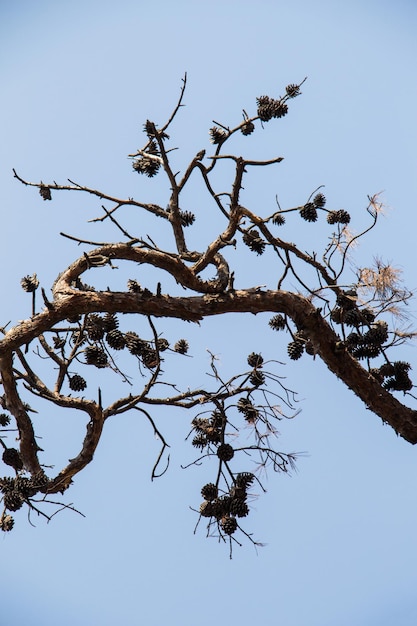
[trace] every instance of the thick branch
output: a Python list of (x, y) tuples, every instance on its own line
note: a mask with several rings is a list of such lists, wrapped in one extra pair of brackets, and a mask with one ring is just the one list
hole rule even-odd
[(7, 409), (12, 413), (15, 418), (19, 432), (20, 446), (20, 451), (24, 466), (28, 471), (34, 474), (42, 470), (41, 469), (37, 455), (38, 448), (32, 424), (25, 407), (18, 394), (16, 386), (16, 382), (13, 370), (13, 360), (11, 352), (3, 354), (0, 358), (0, 364), (1, 380), (7, 401)]
[(86, 467), (92, 460), (96, 449), (99, 443), (104, 423), (103, 413), (100, 407), (94, 403), (90, 403), (90, 415), (91, 419), (87, 425), (86, 433), (81, 451), (75, 458), (70, 460), (68, 464), (48, 486), (48, 493), (63, 492), (72, 482), (72, 477)]
[(189, 297), (155, 296), (144, 298), (139, 294), (102, 292), (81, 292), (66, 296), (54, 305), (54, 311), (47, 311), (9, 331), (0, 344), (0, 356), (30, 341), (47, 328), (70, 315), (96, 311), (109, 312), (136, 313), (158, 317), (180, 318), (192, 321), (197, 321), (209, 316), (238, 312), (258, 313), (263, 312), (282, 312), (291, 318), (299, 330), (303, 330), (316, 347), (317, 352), (331, 371), (335, 374), (374, 412), (385, 422), (392, 426), (397, 433), (412, 444), (417, 443), (417, 412), (405, 406), (381, 386), (379, 382), (352, 357), (344, 348), (336, 334), (309, 300), (300, 295), (282, 291), (259, 291), (255, 289), (249, 289), (211, 295)]
[[(205, 293), (215, 293), (225, 289), (229, 279), (229, 268), (224, 258), (219, 254), (212, 255), (209, 262), (214, 264), (217, 270), (217, 275), (216, 279), (205, 281), (200, 278), (186, 265), (182, 261), (178, 256), (163, 252), (142, 247), (119, 243), (98, 248), (73, 263), (57, 280), (54, 287), (54, 293), (57, 298), (61, 293), (66, 294), (72, 282), (93, 265), (89, 260), (96, 258), (112, 261), (116, 259), (133, 261), (140, 264), (149, 264), (169, 272), (176, 280), (180, 284), (194, 291)], [(195, 261), (200, 255), (193, 254), (185, 256)]]

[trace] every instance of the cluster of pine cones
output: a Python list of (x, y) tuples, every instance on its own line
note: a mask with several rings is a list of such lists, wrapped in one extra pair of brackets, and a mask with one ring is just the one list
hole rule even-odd
[[(232, 477), (232, 481), (226, 484), (224, 489), (220, 491), (219, 484), (223, 472), (219, 471), (216, 483), (208, 483), (201, 489), (201, 494), (204, 499), (200, 506), (199, 511), (201, 517), (210, 518), (210, 523), (216, 523), (221, 534), (231, 536), (239, 527), (237, 519), (249, 515), (249, 508), (247, 503), (248, 491), (255, 479), (254, 474), (247, 472), (233, 473), (228, 463), (235, 457), (235, 450), (229, 443), (225, 442), (225, 430), (228, 423), (225, 411), (217, 409), (212, 412), (210, 417), (195, 417), (192, 421), (192, 427), (195, 435), (192, 441), (193, 446), (216, 454), (220, 462), (220, 469), (222, 463), (226, 464), (228, 474)], [(248, 376), (248, 380), (255, 390), (265, 382), (265, 376), (262, 370), (264, 359), (260, 354), (253, 352), (247, 358), (247, 363), (252, 369)], [(240, 397), (236, 405), (239, 413), (243, 414), (245, 421), (249, 424), (254, 425), (260, 417), (260, 412), (250, 399), (250, 391), (244, 397)]]
[[(169, 342), (164, 338), (159, 338), (155, 341), (144, 340), (134, 331), (123, 332), (119, 330), (119, 323), (117, 318), (114, 314), (108, 313), (102, 315), (91, 313), (84, 316), (83, 324), (80, 319), (68, 321), (73, 322), (79, 322), (79, 328), (71, 332), (70, 341), (73, 346), (82, 346), (88, 343), (83, 349), (84, 356), (86, 364), (95, 366), (99, 369), (109, 367), (109, 355), (108, 348), (118, 351), (126, 348), (130, 353), (138, 358), (143, 366), (151, 370), (155, 369), (159, 364), (161, 360), (160, 354), (170, 348)], [(77, 392), (82, 391), (87, 387), (87, 382), (80, 374), (76, 373), (68, 376), (70, 389)], [(185, 339), (179, 339), (171, 350), (180, 354), (186, 354), (189, 348), (188, 343)], [(67, 339), (60, 334), (54, 337), (54, 349), (63, 351)], [(128, 281), (134, 285), (128, 285), (132, 292), (134, 287), (138, 287), (136, 281)]]
[(199, 512), (202, 517), (213, 518), (217, 521), (219, 527), (224, 534), (231, 535), (237, 530), (238, 526), (237, 518), (246, 517), (249, 512), (249, 508), (247, 504), (248, 490), (255, 480), (255, 476), (252, 473), (246, 472), (236, 474), (233, 480), (233, 484), (227, 492), (220, 495), (218, 487), (213, 483), (208, 483), (202, 487), (201, 494), (204, 499), (200, 506)]
[[(7, 512), (14, 512), (22, 508), (25, 503), (29, 503), (29, 499), (35, 495), (40, 491), (44, 492), (49, 480), (43, 472), (39, 473), (29, 478), (18, 473), (15, 478), (9, 477), (0, 478), (0, 493), (2, 493), (2, 499), (4, 507), (3, 513), (0, 517), (0, 530), (7, 532), (12, 530), (14, 525), (14, 518)], [(7, 463), (7, 460), (2, 459)]]

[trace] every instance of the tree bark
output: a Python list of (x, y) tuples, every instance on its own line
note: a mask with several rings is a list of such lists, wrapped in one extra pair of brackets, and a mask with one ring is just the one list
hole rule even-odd
[(5, 357), (20, 346), (28, 343), (56, 323), (74, 315), (92, 312), (133, 313), (156, 317), (180, 318), (184, 320), (196, 322), (206, 317), (238, 312), (255, 314), (265, 312), (286, 314), (315, 346), (317, 353), (332, 372), (363, 401), (368, 408), (394, 429), (396, 433), (412, 444), (417, 443), (417, 412), (404, 405), (390, 393), (344, 348), (343, 343), (310, 300), (301, 295), (283, 291), (249, 289), (186, 297), (163, 295), (158, 296), (119, 292), (109, 292), (79, 291), (68, 287), (60, 291), (59, 298), (52, 303), (51, 308), (11, 329), (0, 343), (0, 357)]

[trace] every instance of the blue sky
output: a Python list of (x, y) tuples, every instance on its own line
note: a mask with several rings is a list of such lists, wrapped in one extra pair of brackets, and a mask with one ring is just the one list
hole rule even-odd
[[(18, 184), (11, 172), (13, 166), (26, 179), (63, 182), (68, 178), (115, 195), (162, 203), (167, 191), (159, 182), (143, 180), (133, 173), (127, 155), (143, 143), (142, 123), (149, 117), (163, 124), (177, 99), (183, 73), (189, 73), (185, 104), (170, 132), (181, 148), (175, 156), (180, 170), (203, 146), (209, 150), (207, 131), (214, 119), (232, 125), (240, 121), (242, 108), (254, 113), (256, 95), (279, 95), (287, 85), (307, 77), (302, 96), (291, 103), (289, 116), (235, 148), (254, 158), (286, 157), (279, 167), (249, 175), (245, 198), (249, 205), (273, 213), (276, 193), (284, 207), (302, 203), (317, 186), (324, 184), (329, 206), (350, 210), (355, 231), (366, 225), (367, 195), (382, 191), (388, 210), (379, 225), (357, 251), (357, 265), (369, 263), (378, 254), (403, 269), (407, 286), (415, 289), (416, 117), (417, 6), (411, 1), (263, 1), (161, 2), (77, 0), (70, 2), (3, 0), (0, 9), (0, 73), (3, 89), (3, 121), (0, 151), (2, 198), (2, 291), (1, 324), (30, 315), (28, 296), (18, 287), (21, 276), (37, 272), (45, 288), (80, 252), (72, 243), (59, 237), (60, 231), (99, 239), (109, 232), (86, 222), (99, 214), (100, 203), (72, 194), (55, 195), (52, 203), (43, 203), (37, 193)], [(279, 371), (299, 393), (302, 411), (295, 420), (281, 424), (281, 449), (307, 451), (293, 477), (269, 475), (265, 482), (268, 492), (256, 501), (247, 528), (268, 545), (257, 552), (247, 543), (229, 562), (227, 549), (193, 531), (197, 516), (188, 508), (199, 504), (199, 491), (211, 468), (179, 469), (193, 458), (190, 445), (184, 442), (192, 415), (185, 412), (161, 412), (161, 422), (172, 446), (171, 471), (151, 485), (150, 472), (158, 446), (148, 426), (129, 415), (109, 423), (93, 463), (76, 480), (67, 497), (86, 517), (63, 511), (48, 525), (37, 519), (35, 529), (18, 513), (16, 530), (0, 538), (3, 571), (0, 607), (2, 624), (105, 626), (109, 624), (207, 626), (215, 619), (242, 624), (260, 623), (293, 626), (408, 626), (416, 623), (416, 451), (376, 418), (318, 362), (290, 363)], [(261, 322), (232, 317), (223, 321), (209, 320), (199, 328), (187, 328), (194, 360), (182, 374), (198, 377), (208, 370), (207, 347), (220, 356), (222, 371), (233, 371), (253, 349), (286, 362), (285, 346)], [(43, 435), (55, 445), (52, 462), (59, 468), (76, 451), (83, 423), (44, 406), (37, 419)], [(274, 282), (274, 268), (246, 254), (237, 281)], [(320, 248), (328, 234), (324, 227), (298, 233), (295, 222), (289, 240), (302, 236), (305, 249)], [(398, 355), (416, 365), (414, 346), (401, 349)], [(205, 217), (196, 240), (212, 227), (212, 217)], [(192, 187), (190, 209), (201, 191)], [(410, 306), (410, 321), (415, 324), (415, 301)], [(143, 218), (127, 213), (129, 225)], [(242, 345), (242, 332), (250, 338)]]

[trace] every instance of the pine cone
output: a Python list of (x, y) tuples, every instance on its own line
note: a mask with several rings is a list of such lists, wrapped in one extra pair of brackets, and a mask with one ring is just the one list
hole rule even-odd
[(318, 193), (314, 196), (313, 201), (313, 203), (315, 207), (319, 208), (323, 208), (324, 207), (326, 203), (326, 199), (323, 193)]
[[(399, 361), (392, 364), (393, 372), (393, 377), (389, 378), (383, 385), (386, 390), (390, 391), (409, 391), (413, 386), (411, 379), (409, 377), (408, 372), (411, 367), (409, 363)], [(382, 370), (383, 365), (379, 370)]]
[(226, 443), (222, 443), (224, 444), (220, 444), (217, 450), (217, 455), (220, 460), (226, 462), (230, 461), (233, 457), (234, 455), (234, 451), (231, 445), (230, 445)]
[(376, 358), (380, 354), (381, 350), (379, 345), (371, 344), (366, 344), (362, 343), (362, 344), (352, 350), (351, 349), (351, 353), (355, 358), (360, 359)]
[(49, 187), (44, 185), (41, 185), (39, 189), (39, 194), (40, 194), (44, 201), (49, 200), (51, 200), (51, 191)]
[(206, 432), (206, 431), (210, 426), (210, 420), (206, 418), (195, 417), (191, 422), (194, 429), (199, 432)]
[(76, 374), (69, 378), (69, 385), (70, 389), (77, 392), (82, 391), (87, 387), (87, 384), (84, 378), (77, 374)]
[(16, 511), (23, 507), (23, 500), (21, 495), (13, 491), (12, 492), (8, 492), (3, 496), (3, 501), (5, 508), (11, 511)]
[(104, 327), (104, 323), (102, 318), (99, 314), (92, 313), (88, 315), (85, 327), (88, 337), (93, 341), (97, 341), (101, 340), (104, 336), (105, 331)]
[(265, 383), (265, 376), (263, 372), (256, 370), (251, 374), (249, 381), (254, 387), (259, 387)]
[(21, 279), (21, 285), (24, 291), (29, 292), (33, 292), (38, 288), (39, 284), (36, 273), (35, 273), (31, 276), (28, 275)]
[(259, 415), (258, 411), (252, 403), (246, 398), (241, 398), (238, 402), (238, 411), (243, 413), (246, 421), (253, 424), (257, 419)]
[(359, 309), (354, 308), (346, 312), (346, 313), (344, 317), (344, 323), (348, 326), (354, 326), (356, 327), (362, 324), (363, 324), (364, 320), (362, 315)]
[(286, 93), (289, 99), (290, 98), (294, 98), (301, 94), (300, 88), (298, 85), (294, 84), (290, 84), (286, 86)]
[(289, 358), (293, 360), (297, 360), (302, 356), (304, 349), (304, 342), (299, 340), (295, 340), (295, 341), (289, 343), (287, 347), (287, 351)]
[(166, 351), (169, 347), (169, 343), (167, 339), (163, 338), (158, 338), (157, 341), (157, 347), (159, 352), (161, 352)]
[(156, 175), (160, 168), (161, 163), (157, 159), (153, 159), (147, 156), (143, 156), (133, 161), (132, 166), (135, 171), (141, 174), (144, 174), (150, 178)]
[(208, 445), (208, 441), (205, 435), (203, 434), (199, 434), (194, 437), (192, 441), (192, 445), (197, 448), (203, 449)]
[(0, 416), (0, 427), (6, 427), (10, 424), (11, 418), (7, 414), (3, 413), (1, 413)]
[(180, 354), (185, 354), (188, 352), (189, 346), (188, 342), (184, 339), (179, 339), (174, 346), (174, 351)]
[(179, 214), (182, 226), (187, 227), (193, 224), (195, 220), (195, 216), (192, 212), (188, 211), (180, 211), (180, 213)]
[(126, 341), (125, 336), (122, 332), (117, 329), (113, 329), (108, 332), (106, 336), (106, 340), (108, 344), (112, 349), (117, 350), (122, 350), (126, 345)]
[(255, 479), (255, 475), (249, 472), (243, 472), (236, 475), (235, 480), (236, 486), (242, 488), (246, 489), (252, 485)]
[(202, 497), (206, 500), (211, 501), (215, 500), (218, 496), (218, 489), (216, 485), (212, 483), (207, 484), (202, 487), (201, 492)]
[(104, 368), (108, 366), (108, 361), (106, 353), (99, 347), (94, 345), (95, 346), (88, 346), (84, 351), (85, 356), (87, 364), (91, 364), (99, 368)]
[(3, 453), (2, 458), (3, 462), (7, 465), (13, 467), (17, 471), (23, 470), (23, 462), (21, 458), (20, 454), (18, 450), (14, 448), (6, 448)]
[(12, 516), (10, 515), (3, 515), (0, 519), (0, 530), (7, 532), (12, 530), (14, 525), (14, 520)]
[(231, 499), (229, 496), (225, 495), (213, 501), (212, 506), (213, 504), (213, 515), (219, 519), (229, 514), (230, 509)]
[(103, 327), (106, 333), (107, 333), (118, 328), (119, 324), (119, 322), (115, 314), (111, 313), (106, 313), (102, 319)]
[(233, 498), (231, 502), (230, 509), (230, 513), (238, 517), (243, 517), (247, 516), (249, 512), (249, 508), (244, 499), (238, 498)]
[(272, 223), (275, 225), (280, 226), (284, 224), (285, 222), (285, 218), (280, 212), (276, 212), (272, 217)]
[(318, 216), (316, 208), (313, 203), (307, 203), (300, 211), (300, 215), (305, 221), (310, 222), (316, 222), (318, 218)]
[(252, 134), (255, 129), (255, 125), (252, 122), (248, 121), (241, 127), (241, 133), (245, 136)]
[(364, 340), (366, 343), (373, 344), (381, 345), (387, 341), (388, 337), (388, 325), (385, 321), (379, 320), (381, 321), (376, 322), (364, 336)]
[(31, 479), (20, 475), (17, 475), (14, 481), (14, 492), (20, 495), (22, 499), (26, 499), (35, 495), (38, 489), (35, 489)]
[(271, 318), (269, 322), (269, 325), (273, 330), (277, 330), (276, 331), (285, 329), (286, 325), (284, 316), (280, 314), (277, 314)]
[(127, 283), (128, 289), (130, 292), (135, 293), (141, 293), (143, 290), (139, 283), (135, 280), (133, 279), (129, 279)]
[(271, 98), (267, 96), (262, 96), (257, 98), (257, 114), (261, 120), (261, 121), (266, 122), (273, 118), (280, 118), (284, 116), (288, 113), (288, 106), (281, 100), (276, 100)]
[(126, 345), (129, 351), (132, 355), (141, 356), (143, 355), (148, 346), (148, 343), (141, 339), (139, 337), (135, 332), (131, 331), (125, 333), (125, 337)]
[(155, 368), (159, 365), (160, 361), (157, 353), (154, 349), (150, 348), (146, 348), (143, 352), (141, 356), (143, 364), (144, 364), (146, 368), (153, 369)]
[(255, 368), (261, 368), (264, 360), (263, 358), (260, 354), (252, 352), (248, 357), (247, 360), (249, 366)]
[(237, 405), (238, 411), (242, 413), (246, 413), (248, 409), (249, 408), (254, 406), (252, 404), (248, 398), (240, 398), (238, 401)]
[(49, 481), (49, 480), (45, 473), (42, 470), (34, 474), (30, 480), (31, 485), (35, 493), (39, 491), (45, 492), (46, 490), (46, 486), (48, 485)]
[(355, 289), (351, 289), (346, 291), (339, 294), (338, 295), (336, 300), (338, 305), (347, 311), (356, 308), (358, 295)]
[(227, 138), (228, 137), (228, 133), (222, 129), (216, 126), (214, 126), (209, 130), (210, 138), (211, 143), (215, 144), (220, 144), (224, 142)]
[(222, 529), (224, 533), (228, 535), (232, 535), (236, 530), (238, 525), (236, 519), (233, 517), (226, 516), (221, 519), (221, 523), (220, 524)]
[(272, 119), (273, 115), (273, 105), (272, 107), (273, 100), (267, 96), (262, 96), (257, 98), (257, 114), (262, 122), (267, 122)]
[(347, 337), (345, 343), (346, 347), (349, 352), (353, 352), (359, 345), (362, 345), (363, 341), (363, 340), (362, 336), (355, 332), (351, 332)]
[(262, 255), (265, 249), (266, 244), (264, 240), (260, 237), (259, 232), (255, 229), (250, 230), (244, 233), (242, 239), (245, 244), (250, 248), (250, 250), (258, 254), (258, 255)]
[(346, 225), (350, 222), (350, 216), (348, 212), (344, 210), (340, 209), (342, 210), (335, 210), (329, 211), (327, 217), (327, 221), (329, 224), (333, 224), (338, 223)]

